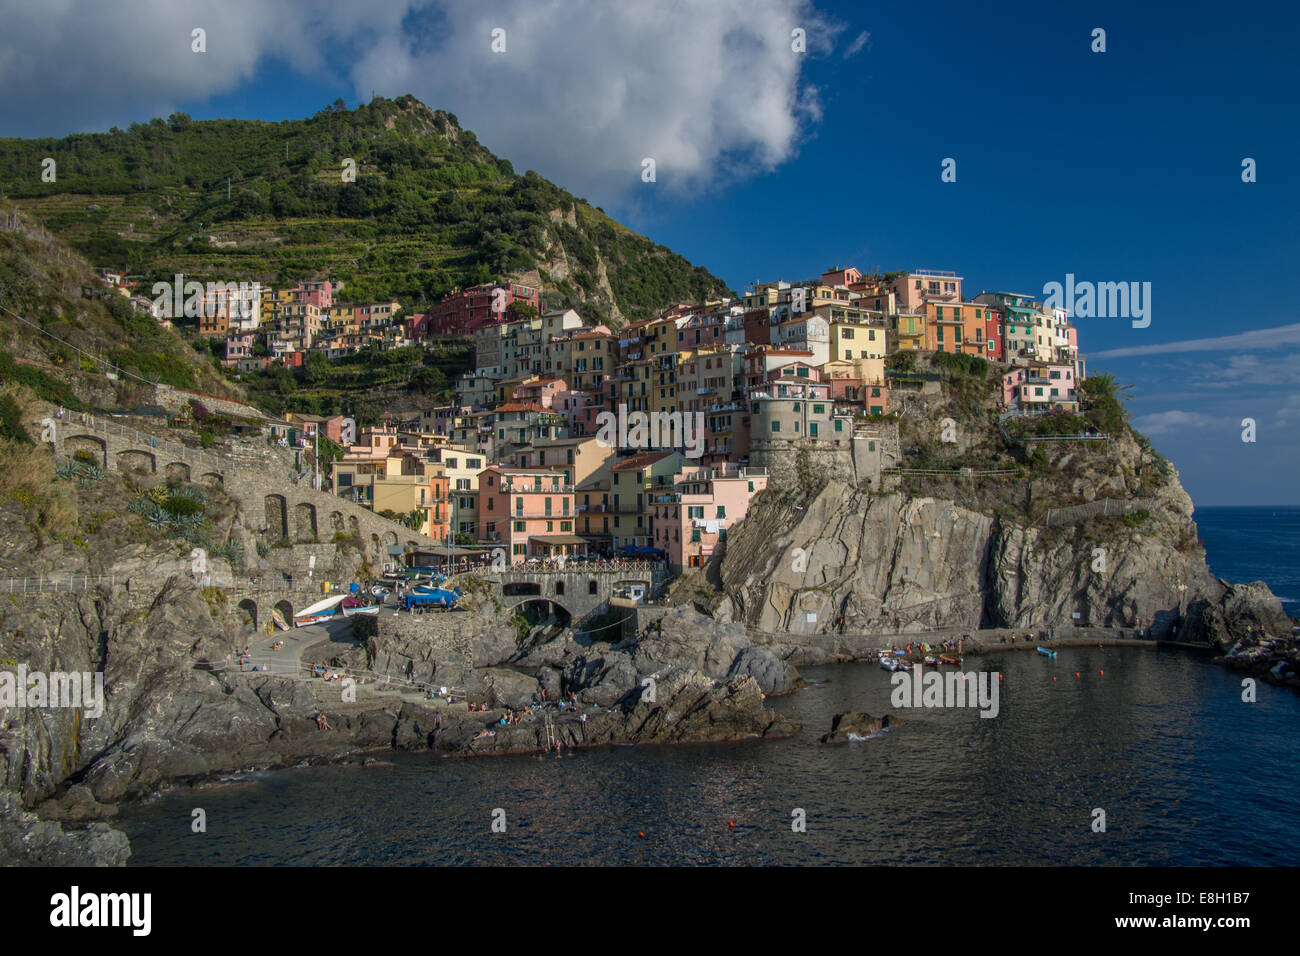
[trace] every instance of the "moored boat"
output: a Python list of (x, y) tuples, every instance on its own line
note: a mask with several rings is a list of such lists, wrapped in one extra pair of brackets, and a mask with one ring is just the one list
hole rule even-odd
[(341, 594), (330, 597), (311, 605), (294, 615), (294, 625), (300, 627), (321, 622), (337, 616), (341, 610), (340, 605), (349, 596)]
[(366, 605), (356, 598), (350, 596), (345, 598), (341, 605), (342, 614), (346, 617), (352, 617), (359, 614), (364, 615), (377, 615), (380, 609), (378, 605)]
[(1057, 658), (1057, 651), (1048, 649), (1041, 646), (1035, 648), (1040, 655), (1050, 658)]
[(939, 655), (939, 661), (943, 664), (954, 666), (962, 666), (962, 659), (953, 655)]

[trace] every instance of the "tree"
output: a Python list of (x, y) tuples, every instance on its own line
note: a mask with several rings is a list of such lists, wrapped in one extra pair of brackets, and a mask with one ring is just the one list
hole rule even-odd
[(317, 386), (322, 384), (328, 379), (330, 368), (330, 363), (323, 354), (317, 351), (310, 351), (305, 358), (303, 368), (303, 381), (309, 386)]
[(1080, 386), (1085, 398), (1087, 408), (1086, 417), (1090, 423), (1103, 432), (1113, 435), (1122, 433), (1127, 424), (1128, 414), (1119, 397), (1119, 392), (1127, 387), (1118, 385), (1114, 376), (1109, 373), (1103, 373), (1086, 379)]
[(410, 389), (424, 394), (439, 393), (445, 390), (447, 385), (446, 377), (440, 368), (426, 366), (418, 370), (411, 378), (409, 384)]
[(507, 313), (513, 320), (520, 320), (536, 318), (538, 315), (538, 309), (529, 303), (520, 301), (512, 301), (506, 308)]
[(19, 406), (10, 395), (2, 395), (0, 399), (0, 438), (13, 440), (25, 444), (29, 444), (31, 440), (22, 422), (22, 413)]

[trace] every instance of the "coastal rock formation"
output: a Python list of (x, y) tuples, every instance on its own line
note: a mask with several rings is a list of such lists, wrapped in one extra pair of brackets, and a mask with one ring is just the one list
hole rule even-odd
[(751, 737), (787, 737), (797, 732), (800, 726), (765, 706), (764, 695), (755, 680), (741, 675), (722, 681), (710, 679), (695, 671), (674, 668), (657, 678), (652, 688), (635, 685), (608, 706), (590, 702), (585, 692), (579, 693), (579, 709), (531, 719), (516, 725), (500, 725), (491, 721), (460, 723), (455, 736), (442, 745), (466, 754), (531, 752), (556, 747), (575, 747), (617, 743), (730, 741)]
[(840, 744), (863, 739), (899, 723), (899, 719), (886, 714), (878, 718), (864, 712), (847, 712), (835, 715), (829, 732), (820, 738), (821, 743)]
[(874, 493), (831, 482), (801, 506), (790, 497), (769, 493), (758, 499), (730, 538), (720, 569), (720, 616), (735, 619), (788, 645), (826, 646), (826, 635), (921, 632), (942, 628), (1092, 626), (1149, 627), (1158, 636), (1172, 637), (1181, 620), (1180, 640), (1211, 641), (1230, 631), (1226, 621), (1238, 621), (1237, 632), (1253, 622), (1271, 634), (1287, 633), (1290, 626), (1280, 604), (1262, 584), (1232, 587), (1209, 574), (1191, 516), (1191, 504), (1175, 481), (1166, 496), (1150, 498), (1151, 509), (1137, 520), (1109, 516), (1076, 525), (1041, 527), (1004, 513), (987, 514), (952, 500)]
[(102, 823), (93, 823), (86, 827), (66, 829), (58, 823), (41, 820), (36, 814), (26, 811), (16, 794), (0, 788), (0, 864), (36, 866), (123, 866), (131, 854), (126, 835)]

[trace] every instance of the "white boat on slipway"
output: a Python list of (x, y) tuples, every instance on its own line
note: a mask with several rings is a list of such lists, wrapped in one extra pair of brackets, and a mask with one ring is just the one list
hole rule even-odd
[(309, 606), (294, 615), (294, 624), (298, 627), (306, 626), (333, 618), (339, 615), (342, 610), (340, 606), (348, 594), (339, 594), (325, 599)]

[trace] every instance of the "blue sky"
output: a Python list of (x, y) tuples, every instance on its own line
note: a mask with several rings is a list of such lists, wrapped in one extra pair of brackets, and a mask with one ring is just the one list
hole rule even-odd
[[(532, 168), (741, 288), (755, 279), (806, 278), (832, 266), (955, 269), (968, 291), (1007, 290), (1039, 295), (1050, 280), (1151, 282), (1152, 322), (1142, 330), (1119, 318), (1077, 320), (1090, 372), (1109, 371), (1128, 384), (1136, 423), (1175, 464), (1196, 504), (1299, 504), (1300, 324), (1290, 293), (1296, 280), (1300, 77), (1294, 47), (1300, 15), (1293, 4), (1091, 3), (808, 3), (801, 0), (683, 0), (633, 4), (373, 0), (359, 12), (343, 0), (315, 0), (271, 12), (245, 1), (180, 3), (120, 34), (84, 0), (69, 0), (73, 19), (32, 22), (0, 0), (20, 27), (0, 50), (0, 81), (14, 93), (0, 109), (0, 135), (48, 135), (120, 125), (179, 108), (198, 118), (233, 116), (271, 120), (309, 115), (328, 102), (410, 92), (452, 113), (519, 169)], [(187, 46), (192, 24), (207, 24), (209, 53), (197, 60)], [(486, 38), (494, 23), (506, 26), (511, 48), (494, 58)], [(806, 28), (808, 52), (789, 51), (790, 27)], [(656, 157), (657, 182), (640, 182), (643, 156)], [(1258, 182), (1242, 183), (1244, 157), (1256, 159)], [(121, 55), (162, 44), (145, 65)], [(954, 158), (958, 180), (940, 182), (940, 163)], [(1106, 53), (1091, 52), (1092, 30), (1106, 30)], [(1242, 419), (1256, 420), (1256, 442), (1242, 442)], [(297, 36), (288, 49), (267, 37)]]

